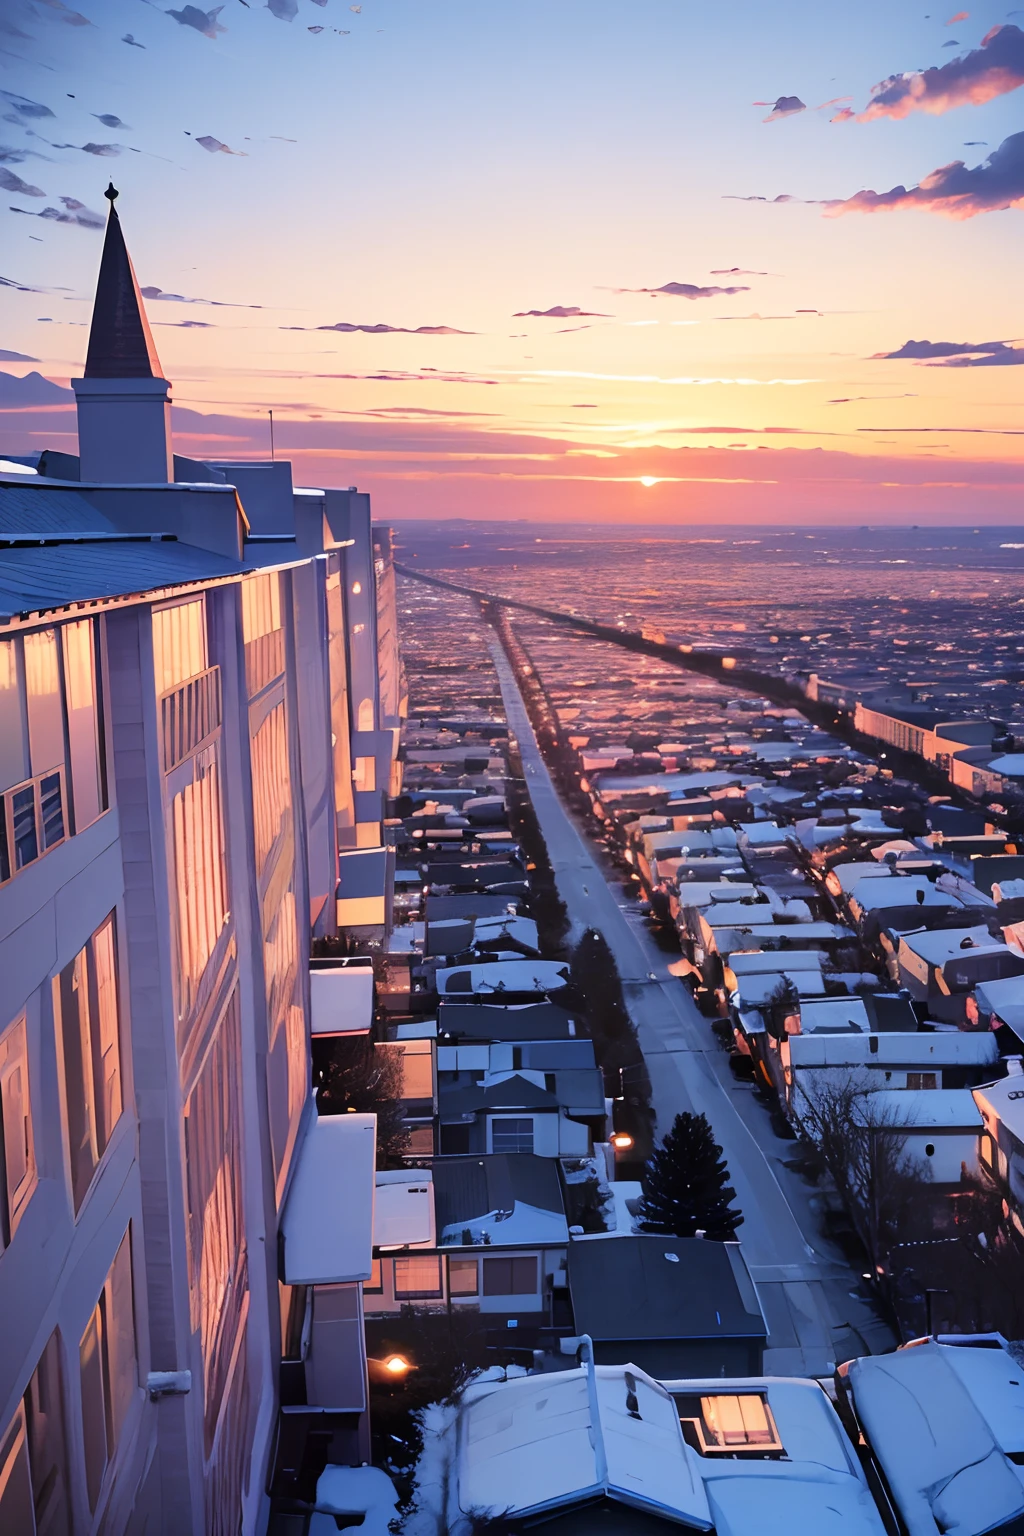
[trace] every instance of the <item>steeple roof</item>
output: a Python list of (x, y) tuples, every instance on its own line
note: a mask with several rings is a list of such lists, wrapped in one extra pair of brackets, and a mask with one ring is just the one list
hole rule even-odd
[(111, 202), (98, 279), (84, 377), (119, 379), (162, 377), (161, 367), (114, 202), (118, 194), (111, 183), (105, 194)]

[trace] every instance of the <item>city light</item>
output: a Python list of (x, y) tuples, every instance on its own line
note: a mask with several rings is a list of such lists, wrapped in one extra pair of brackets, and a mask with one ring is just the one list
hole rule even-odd
[(406, 1374), (413, 1368), (408, 1360), (399, 1354), (395, 1354), (388, 1357), (384, 1362), (385, 1369), (393, 1376), (397, 1376)]
[(634, 1138), (626, 1132), (614, 1132), (610, 1138), (611, 1145), (618, 1151), (625, 1151), (631, 1149), (634, 1145)]

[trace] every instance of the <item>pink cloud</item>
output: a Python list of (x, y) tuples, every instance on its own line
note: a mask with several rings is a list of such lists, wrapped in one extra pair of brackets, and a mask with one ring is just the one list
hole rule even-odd
[(1012, 24), (994, 26), (982, 40), (980, 47), (943, 65), (921, 71), (892, 75), (872, 88), (872, 100), (859, 115), (844, 108), (833, 120), (866, 122), (882, 118), (902, 119), (918, 110), (937, 115), (966, 104), (979, 105), (1019, 88), (1024, 82), (1024, 31)]
[(980, 166), (968, 168), (963, 161), (955, 161), (937, 169), (910, 188), (898, 185), (886, 192), (861, 191), (849, 199), (826, 202), (826, 210), (830, 217), (852, 212), (870, 213), (900, 209), (919, 209), (959, 220), (968, 219), (981, 213), (1024, 207), (1024, 131), (1008, 137)]

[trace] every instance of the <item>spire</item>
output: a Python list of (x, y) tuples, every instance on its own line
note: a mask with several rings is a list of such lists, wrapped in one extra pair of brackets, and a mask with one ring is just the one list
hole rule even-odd
[(115, 204), (118, 193), (111, 183), (105, 192), (110, 208), (97, 286), (84, 377), (90, 379), (161, 378), (162, 374), (133, 267), (126, 246)]

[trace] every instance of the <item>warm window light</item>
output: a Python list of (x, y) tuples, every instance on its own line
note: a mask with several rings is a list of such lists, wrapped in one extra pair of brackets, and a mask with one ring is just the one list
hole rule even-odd
[(624, 1132), (616, 1132), (609, 1138), (612, 1146), (621, 1151), (628, 1150), (632, 1148), (634, 1144), (634, 1140), (632, 1136)]

